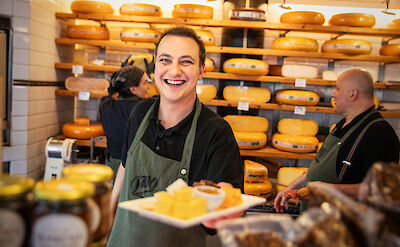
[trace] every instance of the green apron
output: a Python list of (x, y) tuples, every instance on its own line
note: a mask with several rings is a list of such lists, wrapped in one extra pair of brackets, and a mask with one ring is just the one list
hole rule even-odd
[[(146, 130), (149, 123), (149, 118), (155, 106), (155, 102), (150, 108), (146, 114), (138, 129), (135, 137), (128, 151), (125, 169), (125, 175), (122, 190), (120, 194), (119, 202), (152, 196), (157, 191), (165, 190), (167, 186), (179, 178), (183, 178), (187, 183), (198, 118), (200, 114), (202, 106), (200, 102), (196, 99), (196, 108), (190, 131), (187, 135), (181, 161), (177, 161), (163, 157), (155, 153), (142, 142), (141, 139)], [(206, 240), (206, 234), (200, 225), (186, 229), (179, 229), (159, 222), (144, 218), (133, 212), (117, 208), (114, 224), (107, 245), (116, 247), (125, 246), (152, 246), (156, 247), (163, 246), (205, 246)]]
[(113, 185), (116, 177), (116, 175), (120, 165), (121, 161), (122, 160), (114, 158), (110, 156), (109, 157), (105, 162), (106, 165), (110, 167), (113, 171), (114, 172), (112, 180), (112, 183)]

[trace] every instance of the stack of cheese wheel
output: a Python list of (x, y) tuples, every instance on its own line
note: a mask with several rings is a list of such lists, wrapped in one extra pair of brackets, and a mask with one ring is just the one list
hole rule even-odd
[(272, 44), (272, 49), (286, 50), (299, 51), (310, 51), (315, 52), (313, 51), (318, 51), (318, 42), (315, 40), (310, 38), (294, 37), (282, 37), (274, 40)]
[(204, 45), (208, 46), (212, 46), (215, 45), (215, 38), (211, 31), (207, 30), (197, 29), (195, 29), (196, 34), (200, 37), (204, 44)]
[(336, 39), (334, 40), (329, 40), (325, 42), (324, 43), (321, 48), (322, 52), (329, 53), (340, 53), (348, 55), (358, 55), (365, 54), (367, 55), (371, 53), (372, 47), (370, 43), (368, 41), (355, 39)]
[(268, 74), (269, 70), (269, 65), (265, 62), (261, 60), (244, 58), (233, 58), (225, 61), (223, 65), (223, 71), (227, 73), (239, 74), (244, 75), (254, 75), (263, 76)]
[(214, 71), (215, 67), (215, 64), (213, 60), (209, 58), (205, 58), (205, 69), (204, 67), (205, 72), (210, 72)]
[(236, 86), (226, 86), (223, 90), (223, 96), (225, 100), (237, 102), (259, 103), (264, 103), (269, 101), (271, 97), (271, 94), (269, 90), (270, 89), (258, 87)]
[(276, 93), (275, 98), (276, 102), (284, 104), (294, 105), (307, 106), (314, 106), (318, 104), (320, 99), (319, 95), (316, 93), (311, 91), (299, 90), (278, 90)]
[(210, 100), (215, 98), (217, 94), (217, 90), (215, 86), (214, 85), (204, 84), (197, 84), (196, 89), (197, 96), (199, 99), (200, 100)]
[(83, 25), (71, 25), (67, 27), (67, 35), (69, 38), (78, 39), (103, 40), (108, 40), (110, 35), (108, 30), (106, 27), (102, 27)]
[(272, 191), (272, 185), (268, 178), (268, 169), (263, 165), (259, 163), (248, 160), (244, 160), (245, 169), (245, 173), (244, 190), (245, 194), (262, 197), (267, 198), (271, 197)]
[(329, 22), (330, 25), (342, 26), (359, 27), (372, 27), (376, 24), (376, 20), (374, 16), (370, 14), (358, 13), (343, 13), (341, 14), (337, 14), (332, 16)]
[(65, 137), (79, 139), (89, 139), (94, 138), (100, 136), (104, 136), (105, 134), (103, 129), (101, 123), (90, 123), (90, 119), (87, 117), (79, 117), (73, 122), (69, 122), (63, 125), (62, 130), (62, 132)]
[(400, 43), (396, 44), (388, 44), (381, 47), (379, 53), (383, 56), (400, 56)]
[(283, 190), (288, 186), (294, 181), (308, 171), (308, 168), (300, 167), (281, 167), (278, 172), (277, 175), (277, 183), (276, 188), (278, 193)]
[(318, 77), (318, 71), (317, 67), (313, 66), (305, 65), (283, 65), (281, 69), (281, 75), (285, 77), (297, 78), (301, 78), (314, 79)]
[(311, 11), (290, 11), (292, 12), (288, 12), (281, 15), (280, 20), (281, 23), (300, 24), (311, 24), (320, 25), (324, 24), (325, 20), (324, 16), (320, 13)]
[(81, 0), (83, 1), (76, 1), (72, 2), (71, 7), (71, 9), (73, 13), (94, 14), (113, 14), (114, 11), (111, 5), (107, 3), (103, 2), (95, 1)]
[(145, 16), (161, 16), (162, 14), (161, 8), (158, 6), (149, 4), (137, 3), (126, 3), (121, 5), (120, 10), (120, 14), (123, 15)]
[(281, 119), (278, 123), (278, 129), (279, 133), (275, 133), (272, 137), (272, 146), (280, 150), (298, 153), (306, 153), (315, 152), (317, 148), (319, 141), (315, 136), (318, 131), (318, 123), (313, 120), (291, 119)]
[(209, 6), (194, 4), (175, 4), (173, 9), (172, 16), (174, 18), (182, 18), (201, 19), (212, 19), (213, 17), (213, 8)]
[(121, 31), (120, 36), (120, 37), (122, 41), (143, 42), (153, 42), (151, 43), (157, 42), (161, 35), (161, 32), (153, 29), (147, 28), (126, 28)]
[(228, 115), (224, 117), (224, 118), (232, 128), (234, 135), (240, 149), (256, 149), (261, 148), (265, 146), (267, 141), (267, 136), (265, 133), (268, 129), (269, 124), (267, 119), (262, 117), (256, 116), (232, 115)]

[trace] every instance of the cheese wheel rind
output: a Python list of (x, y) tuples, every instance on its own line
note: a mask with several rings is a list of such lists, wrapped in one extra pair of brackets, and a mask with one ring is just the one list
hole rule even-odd
[(297, 78), (301, 78), (314, 79), (318, 77), (318, 71), (317, 67), (313, 66), (305, 65), (283, 65), (281, 70), (282, 76), (287, 77)]
[(360, 27), (372, 27), (376, 24), (376, 20), (374, 16), (370, 14), (360, 13), (341, 13), (343, 14), (339, 14), (333, 15), (329, 21), (330, 26), (331, 25), (341, 26)]
[(324, 16), (320, 13), (312, 11), (290, 11), (292, 12), (288, 12), (281, 15), (280, 20), (281, 23), (300, 24), (309, 24), (322, 25), (325, 21), (325, 20)]
[(159, 31), (148, 28), (126, 28), (121, 31), (120, 36), (120, 37), (122, 41), (141, 42), (156, 42), (160, 38), (161, 34)]
[(318, 132), (318, 124), (317, 122), (313, 120), (295, 119), (287, 118), (283, 118), (285, 119), (281, 119), (278, 123), (278, 129), (279, 133), (284, 134), (298, 136), (315, 136)]
[(121, 5), (120, 10), (120, 14), (122, 15), (126, 15), (145, 16), (160, 16), (162, 15), (162, 11), (160, 7), (155, 5), (150, 4), (136, 3), (125, 3)]
[(80, 1), (75, 1), (71, 3), (71, 11), (74, 13), (95, 14), (113, 14), (114, 11), (111, 5), (107, 3), (98, 1), (91, 1), (84, 0)]
[(348, 55), (358, 55), (365, 54), (367, 55), (371, 53), (372, 47), (370, 43), (368, 41), (355, 39), (337, 39), (335, 40), (329, 40), (325, 42), (324, 43), (321, 48), (322, 52), (329, 53), (340, 53)]
[(249, 183), (245, 182), (244, 185), (244, 190), (245, 194), (247, 194), (261, 197), (268, 198), (271, 196), (272, 192), (272, 186), (271, 182), (267, 179), (266, 179), (261, 183)]
[(245, 177), (245, 182), (254, 183), (261, 183), (266, 179), (268, 178), (268, 168), (263, 165), (259, 163), (250, 160), (246, 160), (244, 161), (245, 171), (244, 173)]
[(296, 37), (282, 37), (274, 40), (272, 44), (272, 49), (286, 50), (301, 51), (318, 51), (318, 43), (316, 40), (308, 38)]
[(320, 99), (319, 95), (316, 93), (311, 91), (299, 90), (280, 90), (276, 92), (275, 100), (279, 103), (293, 105), (313, 106), (318, 104)]
[(269, 124), (268, 120), (266, 118), (258, 116), (233, 115), (228, 115), (223, 118), (228, 122), (228, 123), (231, 127), (233, 131), (256, 132), (265, 132), (268, 130)]
[(267, 137), (265, 133), (259, 132), (253, 132), (233, 131), (234, 135), (238, 145), (240, 149), (257, 149), (261, 148), (265, 146), (267, 141)]
[(271, 97), (271, 92), (266, 88), (257, 87), (237, 86), (226, 86), (223, 90), (223, 96), (225, 100), (237, 102), (259, 103), (264, 103), (269, 101)]
[(299, 177), (309, 170), (307, 169), (309, 168), (299, 167), (282, 167), (278, 170), (277, 177), (277, 183), (282, 186), (287, 186), (289, 185)]
[(62, 128), (62, 132), (65, 137), (79, 139), (89, 139), (94, 138), (100, 136), (104, 136), (105, 134), (101, 123), (90, 123), (90, 122), (89, 118), (85, 117), (77, 118), (78, 119), (74, 121), (76, 122), (68, 122), (64, 124)]
[(215, 98), (217, 94), (217, 90), (215, 86), (214, 85), (204, 84), (197, 84), (196, 89), (197, 96), (199, 99), (200, 100), (210, 100)]
[(240, 58), (233, 58), (225, 61), (223, 65), (223, 72), (228, 73), (246, 75), (258, 75), (260, 76), (267, 75), (269, 71), (269, 64), (261, 60), (256, 59)]
[(383, 46), (382, 46), (379, 51), (379, 54), (383, 56), (400, 56), (400, 44), (388, 44)]
[(207, 30), (205, 30), (195, 29), (196, 34), (198, 35), (203, 42), (205, 46), (211, 46), (215, 45), (215, 38), (211, 31)]
[(297, 153), (306, 153), (315, 152), (317, 148), (319, 142), (317, 138), (313, 136), (296, 136), (284, 134), (276, 133), (272, 136), (272, 146), (280, 150), (292, 152)]
[(85, 25), (71, 25), (67, 27), (67, 35), (69, 38), (78, 39), (100, 40), (108, 40), (110, 36), (109, 33), (108, 29), (105, 27), (100, 27)]
[(210, 72), (214, 71), (215, 67), (215, 63), (212, 59), (208, 58), (205, 58), (205, 69), (204, 67), (205, 72)]
[(400, 29), (400, 19), (396, 19), (394, 20), (390, 23), (388, 24), (387, 28), (392, 29)]
[(175, 4), (173, 9), (172, 16), (174, 18), (181, 18), (202, 19), (212, 19), (213, 17), (213, 8), (209, 6), (204, 5), (192, 4)]

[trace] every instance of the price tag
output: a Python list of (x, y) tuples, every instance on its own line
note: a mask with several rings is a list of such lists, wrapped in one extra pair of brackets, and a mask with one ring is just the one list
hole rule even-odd
[(75, 74), (83, 74), (83, 66), (81, 65), (73, 65), (72, 68), (72, 73)]
[(304, 79), (296, 78), (295, 81), (295, 87), (306, 87), (306, 79)]
[(79, 92), (78, 99), (84, 101), (89, 101), (90, 97), (90, 92)]
[(249, 103), (247, 102), (238, 102), (238, 106), (237, 109), (240, 110), (248, 111), (249, 109)]
[(294, 110), (294, 114), (301, 115), (305, 115), (306, 111), (306, 107), (302, 106), (295, 106)]

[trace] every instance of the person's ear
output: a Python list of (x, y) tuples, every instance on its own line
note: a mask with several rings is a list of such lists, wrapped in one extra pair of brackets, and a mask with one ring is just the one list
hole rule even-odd
[(204, 74), (205, 68), (205, 62), (200, 68), (200, 74), (198, 80), (201, 80)]
[(136, 95), (136, 88), (137, 87), (133, 86), (129, 88), (130, 92), (135, 95)]

